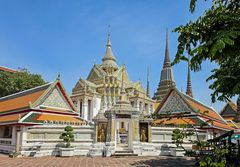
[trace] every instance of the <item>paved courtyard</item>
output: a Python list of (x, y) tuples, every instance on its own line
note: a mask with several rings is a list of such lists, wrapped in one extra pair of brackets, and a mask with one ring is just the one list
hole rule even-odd
[(159, 157), (128, 157), (120, 158), (106, 157), (108, 158), (96, 157), (93, 158), (89, 157), (73, 157), (69, 158), (53, 157), (29, 158), (31, 157), (13, 158), (9, 158), (5, 156), (0, 156), (0, 167), (43, 167), (47, 166), (48, 167), (102, 167), (125, 167), (129, 166), (144, 167), (154, 166), (165, 167), (187, 167), (194, 166), (194, 160), (189, 159), (185, 158), (167, 157), (163, 156)]

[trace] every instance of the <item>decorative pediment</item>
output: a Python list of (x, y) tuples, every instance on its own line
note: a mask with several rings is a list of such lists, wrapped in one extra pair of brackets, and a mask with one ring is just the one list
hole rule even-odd
[(69, 105), (66, 98), (65, 98), (60, 89), (56, 86), (52, 91), (47, 94), (40, 106), (49, 107), (59, 108), (63, 109), (72, 110), (72, 109)]
[(92, 81), (100, 79), (104, 77), (105, 73), (98, 65), (94, 65), (90, 73), (87, 78), (88, 81)]
[(237, 111), (232, 108), (228, 103), (224, 108), (222, 112), (221, 113), (222, 116), (228, 115), (232, 115), (235, 116), (237, 112)]
[(123, 70), (124, 67), (123, 66), (117, 70), (114, 74), (115, 77), (119, 79), (117, 80), (120, 80), (121, 82), (122, 78), (122, 73), (124, 73), (123, 76), (123, 81), (126, 83), (130, 83), (130, 82), (127, 71), (125, 70), (127, 69)]
[(83, 92), (88, 92), (92, 93), (96, 92), (97, 85), (89, 81), (85, 80), (81, 78), (80, 79), (76, 85), (73, 90), (73, 94)]
[(141, 83), (142, 82), (137, 82), (133, 84), (136, 86), (134, 86), (137, 91), (145, 93), (145, 91)]
[(183, 99), (176, 91), (172, 91), (171, 93), (166, 100), (161, 108), (158, 112), (160, 114), (165, 114), (178, 113), (189, 112), (193, 112), (193, 111)]

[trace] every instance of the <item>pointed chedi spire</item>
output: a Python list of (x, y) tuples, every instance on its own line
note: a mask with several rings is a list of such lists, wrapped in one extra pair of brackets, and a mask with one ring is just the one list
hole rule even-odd
[(147, 92), (146, 93), (147, 97), (151, 98), (150, 97), (150, 88), (149, 75), (149, 68), (148, 66), (147, 73)]
[(154, 95), (153, 99), (157, 100), (159, 103), (164, 98), (169, 90), (170, 89), (173, 87), (175, 87), (175, 82), (173, 72), (171, 65), (169, 53), (168, 44), (168, 31), (166, 31), (166, 42), (165, 55), (164, 59), (163, 68), (161, 72), (161, 75), (159, 84), (157, 90)]
[(169, 56), (168, 41), (168, 29), (166, 32), (166, 40), (165, 55), (163, 68), (167, 68), (171, 67), (170, 59)]
[(188, 70), (187, 81), (187, 85), (186, 94), (191, 97), (193, 97), (192, 88), (191, 82), (190, 71), (190, 63), (188, 58)]
[(116, 59), (113, 53), (112, 54), (111, 44), (110, 33), (108, 30), (108, 38), (106, 47), (106, 51), (104, 56), (102, 60), (102, 66), (103, 68), (107, 68), (112, 67), (113, 69), (117, 69), (118, 67), (116, 63)]

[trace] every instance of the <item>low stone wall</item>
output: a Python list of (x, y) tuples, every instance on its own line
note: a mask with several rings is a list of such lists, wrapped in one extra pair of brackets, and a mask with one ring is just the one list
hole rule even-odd
[[(36, 156), (34, 157), (52, 155), (54, 156), (59, 155), (59, 147), (63, 147), (64, 145), (62, 139), (59, 139), (60, 134), (65, 131), (64, 130), (65, 125), (40, 125), (42, 126), (38, 126), (24, 127), (23, 129), (22, 138), (21, 153), (26, 156)], [(75, 147), (74, 155), (87, 155), (91, 146), (93, 142), (94, 127), (89, 125), (82, 125), (80, 126), (71, 126), (75, 129), (74, 130), (75, 141), (70, 144), (74, 147)]]
[[(174, 129), (176, 129), (176, 127), (151, 127), (151, 143), (158, 155), (170, 155), (171, 153), (170, 147), (176, 147), (176, 145), (172, 143), (172, 134)], [(205, 140), (206, 138), (206, 133), (202, 132), (198, 132), (198, 134), (201, 140)], [(188, 141), (190, 140), (185, 140), (185, 144), (183, 146), (186, 148), (192, 148), (192, 144)], [(189, 138), (191, 140), (196, 140), (196, 135), (194, 135)], [(177, 128), (180, 129), (182, 128)]]

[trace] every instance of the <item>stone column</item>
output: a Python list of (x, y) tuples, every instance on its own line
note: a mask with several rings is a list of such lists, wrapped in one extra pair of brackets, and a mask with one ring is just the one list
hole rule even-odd
[(152, 124), (148, 123), (148, 142), (151, 143), (152, 141), (152, 132), (151, 125)]
[(16, 139), (15, 152), (17, 152), (17, 154), (20, 150), (20, 145), (21, 135), (21, 131), (19, 130), (18, 129), (16, 135)]
[(85, 97), (83, 100), (83, 105), (82, 103), (83, 107), (83, 111), (82, 109), (83, 113), (83, 116), (82, 116), (85, 120), (89, 120), (88, 115), (88, 101)]
[(136, 100), (135, 104), (136, 106), (134, 107), (138, 110), (136, 111), (140, 111), (140, 105), (138, 100)]
[(116, 90), (114, 85), (113, 90), (113, 105), (116, 104), (116, 97), (114, 96), (116, 96), (115, 92)]
[(108, 98), (109, 107), (113, 106), (112, 105), (112, 100), (111, 91), (111, 87), (109, 85), (108, 91), (109, 97), (108, 95), (109, 99)]
[(77, 107), (77, 111), (79, 114), (80, 116), (80, 100), (78, 98), (77, 102), (77, 106), (75, 107)]
[(11, 145), (16, 145), (16, 134), (17, 136), (16, 131), (16, 126), (12, 126), (12, 138)]

